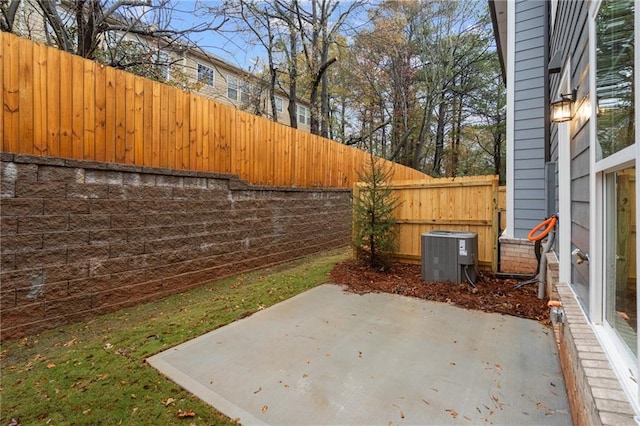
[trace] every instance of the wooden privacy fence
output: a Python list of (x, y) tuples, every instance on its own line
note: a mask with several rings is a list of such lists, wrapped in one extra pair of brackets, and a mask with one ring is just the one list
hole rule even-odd
[(396, 212), (396, 220), (399, 227), (398, 248), (397, 257), (408, 262), (419, 262), (421, 254), (421, 234), (434, 230), (445, 230), (475, 232), (478, 234), (478, 255), (479, 267), (497, 272), (498, 248), (498, 176), (472, 176), (470, 177), (448, 178), (390, 183), (390, 187), (400, 204)]
[[(2, 150), (6, 152), (120, 163), (143, 166), (235, 174), (253, 184), (311, 187), (351, 187), (357, 180), (357, 173), (367, 159), (367, 153), (215, 102), (207, 98), (84, 59), (4, 32), (0, 32), (0, 92), (3, 98), (3, 111), (0, 115)], [(413, 169), (395, 164), (393, 180), (424, 179), (429, 177)]]

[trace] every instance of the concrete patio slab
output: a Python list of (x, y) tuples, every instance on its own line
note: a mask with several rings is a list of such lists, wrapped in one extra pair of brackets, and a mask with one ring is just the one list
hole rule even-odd
[(552, 331), (531, 320), (467, 310), (445, 304), (387, 294), (353, 295), (334, 285), (323, 285), (262, 311), (149, 358), (148, 362), (168, 377), (230, 417), (246, 424), (300, 425), (305, 424), (418, 424), (571, 425), (567, 398)]

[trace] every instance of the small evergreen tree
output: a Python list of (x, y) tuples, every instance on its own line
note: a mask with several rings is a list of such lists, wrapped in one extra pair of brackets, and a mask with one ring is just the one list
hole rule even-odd
[(398, 199), (394, 196), (388, 183), (392, 180), (392, 168), (371, 153), (370, 160), (363, 171), (358, 173), (360, 182), (356, 187), (354, 193), (354, 238), (353, 243), (357, 257), (372, 267), (385, 267), (389, 265), (392, 255), (397, 249), (396, 239), (398, 230), (396, 224), (394, 213), (399, 204)]

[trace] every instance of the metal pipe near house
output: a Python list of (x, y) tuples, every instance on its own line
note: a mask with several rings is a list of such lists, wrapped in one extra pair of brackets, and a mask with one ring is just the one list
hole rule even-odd
[(529, 233), (528, 238), (531, 241), (539, 241), (548, 235), (548, 238), (539, 261), (537, 276), (529, 280), (518, 283), (515, 287), (516, 289), (528, 284), (538, 283), (538, 299), (544, 299), (546, 290), (546, 270), (547, 264), (546, 255), (551, 249), (555, 241), (555, 226), (560, 215), (556, 213), (539, 224)]

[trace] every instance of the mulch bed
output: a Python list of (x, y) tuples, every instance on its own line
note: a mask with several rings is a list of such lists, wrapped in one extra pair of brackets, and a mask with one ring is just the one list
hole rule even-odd
[(387, 270), (375, 270), (353, 259), (349, 259), (338, 264), (331, 272), (331, 277), (334, 283), (343, 285), (350, 291), (361, 294), (371, 292), (390, 293), (447, 303), (469, 309), (505, 314), (539, 321), (549, 326), (547, 300), (537, 299), (538, 283), (525, 285), (519, 288), (514, 288), (521, 280), (495, 277), (491, 274), (481, 273), (475, 287), (467, 283), (458, 284), (447, 282), (424, 282), (421, 277), (420, 265), (399, 263), (393, 263)]

